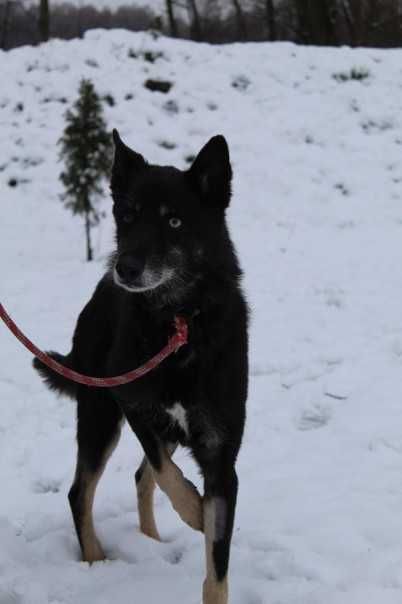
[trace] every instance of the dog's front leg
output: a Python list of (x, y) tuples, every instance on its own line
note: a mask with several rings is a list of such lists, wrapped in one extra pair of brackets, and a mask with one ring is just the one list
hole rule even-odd
[(173, 507), (185, 523), (195, 530), (203, 531), (203, 501), (197, 489), (194, 484), (186, 479), (177, 465), (173, 462), (169, 453), (169, 446), (162, 443), (158, 438), (141, 420), (138, 415), (131, 412), (126, 413), (127, 420), (138, 438), (144, 450), (146, 456), (151, 466), (156, 483), (169, 498)]
[(203, 604), (228, 604), (228, 570), (230, 550), (236, 504), (238, 483), (237, 476), (233, 465), (227, 466), (225, 462), (216, 460), (216, 463), (208, 463), (207, 467), (203, 468), (205, 475), (204, 516), (204, 526), (206, 553), (206, 568), (207, 572), (203, 588)]
[(171, 502), (174, 509), (185, 523), (195, 530), (203, 531), (203, 501), (195, 485), (190, 481), (185, 478), (181, 470), (172, 460), (164, 448), (160, 448), (159, 452), (161, 463), (159, 468), (154, 467), (154, 474), (156, 482), (163, 492), (167, 495)]
[(135, 474), (135, 478), (137, 493), (137, 503), (140, 528), (143, 533), (151, 538), (160, 541), (160, 537), (155, 520), (154, 513), (154, 505), (153, 501), (154, 497), (155, 481), (151, 464), (150, 464), (147, 459), (145, 455), (144, 458), (140, 466)]

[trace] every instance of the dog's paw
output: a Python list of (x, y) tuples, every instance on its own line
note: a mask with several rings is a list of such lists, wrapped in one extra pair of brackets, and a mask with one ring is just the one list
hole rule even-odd
[(107, 558), (98, 540), (97, 539), (94, 543), (87, 547), (84, 553), (83, 557), (83, 561), (92, 564), (96, 562), (104, 561)]
[(159, 542), (163, 541), (162, 540), (157, 529), (155, 524), (152, 524), (148, 521), (140, 521), (140, 529), (142, 533), (146, 536)]

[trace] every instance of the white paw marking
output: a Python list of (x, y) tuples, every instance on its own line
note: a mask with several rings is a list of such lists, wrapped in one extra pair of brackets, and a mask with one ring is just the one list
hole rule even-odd
[(227, 505), (224, 498), (217, 496), (209, 500), (204, 501), (204, 531), (210, 541), (218, 541), (224, 538), (226, 525), (226, 519)]

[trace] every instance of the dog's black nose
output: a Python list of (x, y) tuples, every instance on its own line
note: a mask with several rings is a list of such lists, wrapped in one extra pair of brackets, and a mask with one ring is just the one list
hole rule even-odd
[(125, 253), (120, 256), (116, 265), (116, 271), (122, 280), (129, 283), (135, 281), (142, 273), (144, 269), (145, 264), (144, 260), (138, 257), (128, 253)]

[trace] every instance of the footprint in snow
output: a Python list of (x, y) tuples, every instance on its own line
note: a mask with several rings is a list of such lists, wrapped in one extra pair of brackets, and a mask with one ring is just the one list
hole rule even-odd
[(313, 430), (321, 428), (327, 425), (331, 418), (331, 412), (329, 408), (322, 406), (318, 405), (312, 408), (304, 410), (301, 415), (297, 423), (298, 430), (304, 431)]
[(11, 591), (0, 589), (0, 604), (21, 604), (22, 602), (22, 597), (13, 591), (14, 590)]
[[(32, 488), (32, 492), (39, 494), (58, 493), (60, 490), (61, 483), (56, 480), (38, 480), (33, 483)], [(2, 604), (1, 600), (0, 604)]]
[(173, 565), (179, 564), (180, 563), (182, 559), (184, 554), (184, 550), (178, 546), (175, 546), (171, 548), (170, 547), (169, 551), (163, 553), (163, 557), (165, 561)]

